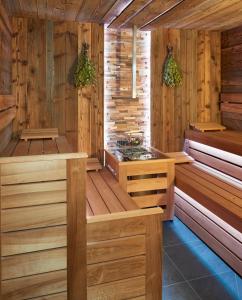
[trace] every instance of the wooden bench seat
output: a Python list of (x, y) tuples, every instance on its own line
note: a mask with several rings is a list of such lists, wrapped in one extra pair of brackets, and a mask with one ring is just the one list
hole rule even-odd
[[(223, 139), (222, 149), (212, 148), (212, 142), (208, 145), (199, 143), (207, 140), (207, 133), (200, 133), (199, 140), (197, 134), (189, 131), (189, 135), (190, 139), (186, 141), (186, 149), (188, 154), (193, 157), (194, 162), (189, 164), (182, 164), (176, 165), (175, 174), (175, 214), (186, 224), (204, 241), (242, 276), (242, 170), (242, 157), (233, 153), (226, 152), (225, 149), (229, 149), (230, 146), (225, 144)], [(229, 138), (227, 144), (231, 142)]]
[(128, 194), (122, 189), (117, 181), (110, 172), (105, 168), (104, 168), (98, 172), (94, 171), (90, 172), (87, 172), (86, 185), (87, 207), (87, 217), (106, 214), (110, 214), (120, 212), (124, 212), (132, 210), (138, 210), (139, 208)]

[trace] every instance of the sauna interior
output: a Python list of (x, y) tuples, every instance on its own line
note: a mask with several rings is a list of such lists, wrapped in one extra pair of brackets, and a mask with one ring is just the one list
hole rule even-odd
[(242, 113), (242, 0), (0, 0), (0, 269), (0, 300), (115, 300), (128, 299), (145, 300), (238, 300), (242, 299)]

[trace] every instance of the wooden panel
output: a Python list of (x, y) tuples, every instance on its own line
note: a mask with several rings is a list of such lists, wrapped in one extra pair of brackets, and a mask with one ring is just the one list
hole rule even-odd
[(43, 205), (34, 207), (19, 208), (4, 210), (2, 212), (2, 232), (6, 232), (18, 230), (30, 229), (42, 227), (59, 225), (66, 224), (66, 204), (62, 203), (58, 204)]
[(222, 66), (222, 90), (221, 101), (226, 102), (235, 103), (231, 104), (226, 103), (222, 104), (223, 111), (222, 118), (223, 124), (230, 129), (237, 130), (242, 130), (242, 114), (241, 105), (242, 99), (241, 101), (242, 86), (240, 78), (241, 78), (241, 71), (242, 43), (241, 37), (242, 33), (242, 26), (222, 32), (222, 56), (221, 60)]
[[(152, 146), (164, 152), (174, 152), (183, 150), (184, 138), (184, 130), (189, 127), (189, 122), (219, 122), (219, 104), (220, 78), (220, 33), (207, 31), (186, 30), (164, 29), (165, 28), (152, 31), (151, 36), (151, 45), (152, 49), (151, 54), (151, 80), (152, 84), (151, 91), (151, 128)], [(183, 75), (183, 81), (181, 87), (171, 89), (162, 84), (162, 72), (161, 72), (167, 51), (166, 47), (170, 43), (174, 49), (174, 56), (180, 67)]]
[[(230, 265), (238, 272), (241, 273), (241, 260), (240, 260), (229, 250), (223, 245), (219, 239), (218, 241), (218, 236), (214, 237), (212, 233), (203, 228), (203, 226), (195, 221), (197, 217), (201, 217), (201, 214), (196, 214), (196, 216), (188, 214), (184, 211), (182, 206), (177, 205), (176, 208), (176, 215), (188, 226), (203, 240), (215, 251)], [(213, 229), (215, 226), (217, 225), (213, 225)], [(210, 221), (208, 218), (207, 220)], [(206, 221), (206, 222), (204, 224), (208, 222)]]
[(15, 184), (45, 181), (57, 180), (61, 180), (66, 179), (66, 160), (61, 161), (61, 160), (56, 161), (52, 161), (46, 161), (45, 163), (41, 162), (34, 162), (14, 164), (9, 164), (3, 165), (2, 178), (2, 185)]
[(103, 59), (104, 55), (104, 29), (102, 25), (94, 24), (80, 24), (78, 27), (78, 53), (80, 53), (82, 44), (83, 42), (87, 42), (90, 46), (89, 55), (96, 67), (96, 82), (95, 86), (83, 88), (79, 93), (78, 102), (78, 128), (79, 132), (78, 141), (78, 150), (86, 152), (89, 156), (96, 157), (102, 160), (102, 155), (100, 152), (103, 148), (104, 111), (104, 92), (103, 88), (104, 84), (104, 63)]
[(167, 178), (152, 178), (148, 179), (131, 180), (127, 182), (127, 192), (136, 192), (143, 191), (160, 190), (165, 189), (168, 187), (168, 183)]
[(23, 231), (14, 232), (2, 234), (2, 255), (4, 256), (20, 254), (42, 250), (58, 248), (63, 247), (67, 245), (66, 236), (66, 226), (60, 226), (56, 227), (53, 227)]
[[(164, 162), (161, 162), (157, 161), (153, 163), (150, 161), (148, 162), (146, 162), (132, 163), (127, 166), (127, 176), (146, 175), (152, 174), (156, 174), (167, 173), (168, 169), (168, 164)], [(148, 168), (147, 166), (148, 164)]]
[(128, 237), (112, 240), (107, 241), (103, 241), (96, 243), (88, 243), (87, 250), (87, 260), (88, 264), (91, 264), (113, 260), (130, 257), (137, 255), (141, 255), (145, 253), (145, 237), (141, 235), (137, 235), (139, 236)]
[(206, 154), (202, 152), (191, 149), (189, 151), (191, 156), (197, 161), (198, 161), (214, 168), (224, 173), (236, 178), (240, 180), (242, 180), (241, 167), (228, 163), (225, 161), (216, 158)]
[(92, 223), (88, 224), (87, 229), (87, 239), (88, 243), (115, 239), (125, 237), (140, 235), (144, 234), (146, 232), (145, 225), (145, 218), (143, 217), (134, 217), (132, 218), (128, 218), (120, 220), (115, 220), (102, 222), (101, 225), (98, 221), (97, 223)]
[[(152, 22), (143, 28), (145, 30), (149, 30), (157, 28), (160, 26), (164, 27), (177, 28), (205, 29), (208, 30), (219, 30), (231, 28), (235, 27), (241, 24), (239, 20), (239, 11), (241, 8), (241, 2), (237, 0), (226, 1), (220, 0), (214, 0), (213, 2), (205, 0), (201, 1), (197, 0), (189, 1), (191, 0), (185, 0), (181, 2), (171, 10), (163, 14)], [(228, 14), (231, 18), (227, 19)]]
[(8, 12), (5, 8), (5, 6), (1, 0), (0, 7), (1, 23), (1, 27), (0, 28), (1, 32), (0, 45), (1, 43), (0, 52), (0, 58), (1, 62), (0, 69), (0, 95), (10, 95), (12, 92), (12, 60), (11, 56), (12, 50), (12, 45), (11, 41), (12, 37), (12, 21), (8, 14)]
[[(227, 131), (218, 133), (202, 133), (191, 130), (187, 130), (185, 134), (185, 137), (190, 140), (203, 144), (216, 148), (238, 155), (242, 156), (242, 141), (240, 140), (241, 134), (240, 132)], [(232, 132), (233, 136), (230, 136)]]
[[(3, 299), (16, 300), (29, 299), (35, 297), (45, 296), (47, 294), (53, 294), (68, 290), (67, 289), (67, 273), (64, 269), (60, 271), (57, 271), (35, 275), (23, 277), (21, 278), (3, 281)], [(47, 295), (47, 299), (49, 298)]]
[(162, 277), (161, 264), (162, 260), (161, 255), (161, 228), (160, 215), (156, 215), (158, 216), (147, 217), (146, 249), (146, 267), (147, 265), (146, 272), (146, 299), (149, 300), (157, 299), (157, 300), (162, 298)]
[(68, 283), (67, 281), (68, 289), (68, 298), (73, 300), (86, 299), (87, 273), (86, 266), (87, 262), (86, 257), (86, 246), (87, 242), (86, 237), (86, 208), (85, 193), (86, 159), (79, 160), (67, 160), (67, 233), (67, 265)]
[(155, 194), (140, 196), (136, 196), (132, 197), (132, 198), (138, 206), (138, 207), (142, 208), (159, 206), (166, 205), (167, 203), (167, 198), (165, 193), (160, 193), (162, 194)]
[(25, 276), (37, 274), (59, 270), (63, 270), (67, 267), (66, 262), (66, 248), (61, 248), (57, 249), (49, 250), (44, 251), (36, 252), (14, 256), (4, 257), (2, 259), (2, 278), (3, 280)]
[(104, 283), (116, 281), (128, 278), (139, 276), (145, 274), (146, 267), (145, 256), (137, 256), (133, 257), (124, 259), (90, 265), (88, 267), (88, 286), (91, 286)]
[(56, 181), (58, 182), (37, 183), (21, 185), (2, 186), (1, 190), (2, 196), (2, 207), (3, 209), (20, 207), (36, 205), (49, 204), (53, 203), (66, 202), (66, 181)]
[(91, 287), (88, 288), (88, 300), (98, 299), (100, 296), (105, 298), (107, 297), (114, 298), (118, 300), (125, 299), (130, 299), (130, 298), (139, 296), (145, 294), (145, 278), (146, 277), (142, 276), (140, 277), (136, 277), (132, 278), (104, 284)]

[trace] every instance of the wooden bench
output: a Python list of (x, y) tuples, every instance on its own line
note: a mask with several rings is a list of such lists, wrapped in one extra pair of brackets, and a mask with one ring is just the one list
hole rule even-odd
[[(103, 299), (161, 299), (161, 208), (154, 208), (145, 210), (139, 209), (130, 197), (121, 188), (113, 176), (105, 169), (98, 171), (91, 171), (86, 174), (86, 155), (79, 153), (69, 153), (69, 147), (65, 137), (58, 137), (55, 141), (49, 140), (48, 147), (45, 140), (27, 141), (13, 141), (4, 152), (11, 154), (0, 158), (0, 207), (1, 233), (0, 270), (0, 298), (4, 300), (43, 299), (82, 300)], [(96, 159), (88, 159), (88, 169), (100, 170), (100, 165)], [(53, 148), (58, 152), (53, 153)]]
[(161, 299), (161, 233), (160, 228), (161, 208), (140, 209), (126, 192), (122, 189), (117, 181), (108, 170), (105, 168), (98, 172), (87, 172), (87, 183), (86, 187), (87, 203), (87, 260), (88, 266), (87, 271), (88, 299), (99, 299), (102, 294), (102, 299), (147, 299)]
[(176, 215), (186, 224), (225, 260), (229, 264), (239, 273), (242, 274), (242, 233), (242, 190), (241, 175), (242, 159), (240, 156), (233, 154), (190, 140), (186, 141), (188, 154), (194, 158), (195, 162), (188, 164), (182, 164), (176, 165), (175, 192), (175, 207)]

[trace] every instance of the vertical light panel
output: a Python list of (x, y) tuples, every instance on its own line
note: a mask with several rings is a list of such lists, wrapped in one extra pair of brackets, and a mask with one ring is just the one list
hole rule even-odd
[(140, 130), (144, 131), (145, 139), (146, 144), (150, 145), (150, 57), (151, 39), (150, 32), (137, 31), (137, 58), (136, 62), (137, 66), (137, 99), (132, 99), (132, 39), (133, 37), (131, 29), (127, 30), (105, 29), (104, 54), (104, 118), (105, 146), (115, 146), (116, 135), (122, 135), (123, 132), (131, 130)]

